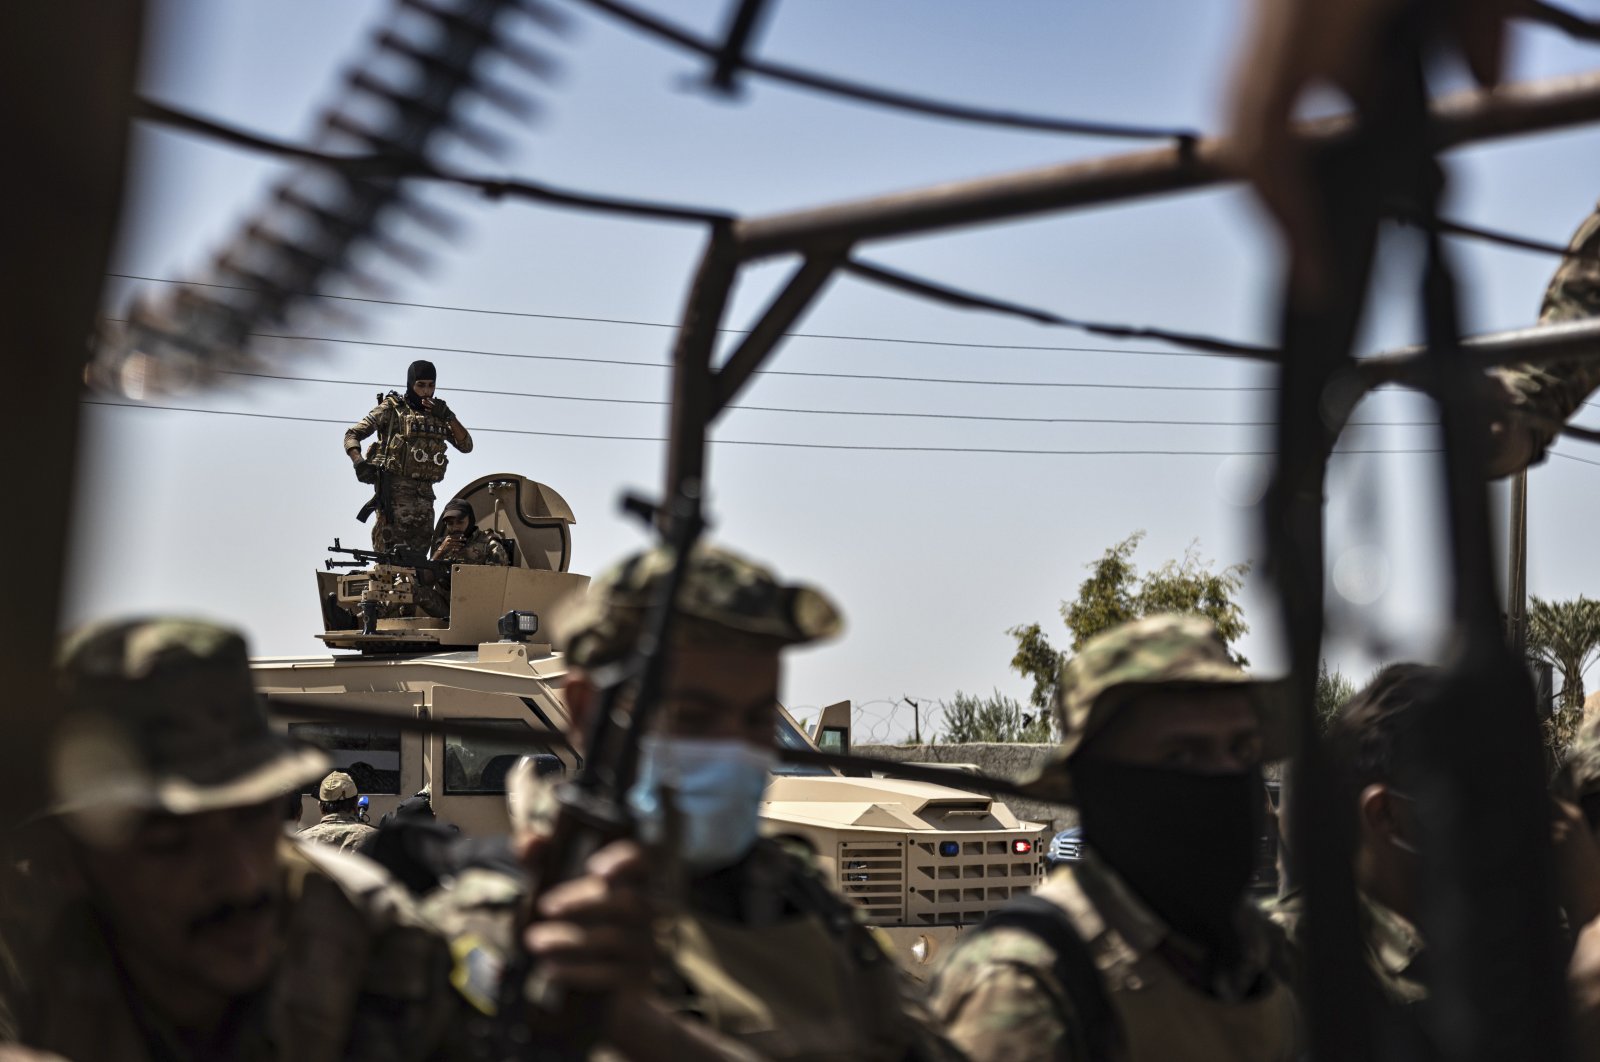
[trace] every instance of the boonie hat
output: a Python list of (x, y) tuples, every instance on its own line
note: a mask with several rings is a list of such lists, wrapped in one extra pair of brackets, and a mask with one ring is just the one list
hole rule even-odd
[(1060, 747), (1033, 784), (1043, 799), (1070, 800), (1070, 759), (1137, 694), (1155, 689), (1205, 689), (1235, 687), (1247, 691), (1261, 721), (1264, 760), (1282, 759), (1288, 752), (1284, 687), (1280, 681), (1254, 679), (1235, 662), (1212, 622), (1201, 616), (1163, 612), (1132, 621), (1092, 637), (1079, 652), (1063, 665), (1052, 706), (1061, 735)]
[(341, 771), (335, 771), (328, 774), (321, 782), (318, 793), (318, 800), (323, 803), (334, 803), (345, 800), (356, 798), (360, 793), (351, 775)]
[[(674, 636), (680, 640), (776, 649), (833, 637), (843, 629), (842, 617), (834, 603), (819, 590), (803, 585), (782, 583), (772, 571), (729, 550), (705, 544), (696, 546), (675, 603)], [(555, 620), (559, 633), (566, 639), (568, 660), (579, 666), (590, 667), (616, 660), (638, 640), (646, 611), (672, 567), (672, 555), (664, 546), (630, 556), (594, 581), (586, 595)]]
[(286, 795), (320, 776), (329, 766), (323, 751), (273, 732), (251, 679), (245, 642), (238, 633), (208, 622), (175, 618), (146, 618), (103, 623), (85, 628), (65, 640), (57, 667), (65, 708), (51, 748), (52, 812), (79, 820), (92, 834), (95, 815), (121, 821), (130, 813), (161, 811), (181, 815), (255, 804)]

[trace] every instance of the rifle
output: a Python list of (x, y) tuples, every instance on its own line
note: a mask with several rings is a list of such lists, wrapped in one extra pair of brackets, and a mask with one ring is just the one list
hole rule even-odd
[[(624, 658), (593, 670), (598, 696), (587, 731), (584, 762), (574, 777), (556, 787), (557, 810), (552, 830), (532, 879), (514, 940), (519, 946), (501, 977), (494, 1044), (497, 1060), (524, 1057), (532, 1046), (527, 989), (535, 970), (534, 957), (519, 945), (541, 896), (552, 887), (581, 875), (588, 858), (605, 843), (633, 835), (635, 823), (625, 800), (636, 778), (639, 742), (656, 711), (665, 679), (674, 605), (688, 569), (691, 552), (704, 527), (698, 480), (687, 480), (663, 509), (630, 494), (623, 498), (623, 511), (658, 525), (674, 563), (650, 602), (638, 641)], [(604, 997), (564, 993), (548, 983), (534, 985), (539, 1021), (541, 1057), (580, 1062), (599, 1035)]]
[(375, 512), (379, 512), (387, 519), (391, 517), (392, 492), (391, 487), (391, 475), (388, 471), (379, 470), (374, 493), (357, 513), (357, 521), (364, 523)]
[(363, 566), (379, 564), (444, 574), (448, 574), (452, 568), (450, 563), (431, 560), (420, 554), (405, 550), (379, 551), (343, 547), (339, 538), (335, 538), (333, 546), (328, 547), (328, 552), (350, 555), (350, 560), (329, 559), (324, 563), (327, 570), (334, 571), (347, 566)]

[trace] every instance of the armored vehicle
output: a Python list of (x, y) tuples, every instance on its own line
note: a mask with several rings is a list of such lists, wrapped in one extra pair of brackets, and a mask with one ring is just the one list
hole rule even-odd
[[(252, 661), (258, 687), (272, 705), (280, 727), (323, 746), (369, 798), (373, 821), (425, 788), (436, 814), (471, 836), (506, 832), (505, 776), (521, 755), (538, 754), (545, 768), (574, 769), (582, 760), (564, 733), (567, 719), (559, 691), (567, 672), (558, 636), (553, 644), (548, 619), (568, 596), (584, 592), (588, 578), (569, 573), (572, 510), (550, 487), (512, 474), (479, 478), (456, 495), (471, 502), (481, 528), (502, 538), (511, 559), (510, 567), (454, 565), (450, 573), (448, 618), (422, 615), (405, 593), (412, 572), (382, 563), (364, 571), (316, 573), (328, 655), (262, 658)], [(959, 789), (873, 777), (845, 777), (830, 769), (782, 765), (775, 771), (763, 807), (763, 832), (805, 844), (824, 871), (918, 973), (929, 972), (954, 934), (1009, 898), (1032, 889), (1041, 880), (1045, 825), (1019, 821), (1003, 803)], [(309, 710), (296, 719), (296, 701), (473, 725), (469, 735), (430, 734), (373, 724), (319, 721)], [(849, 751), (851, 706), (846, 702), (825, 708), (808, 735), (787, 711), (780, 712), (779, 739), (784, 746)], [(384, 614), (373, 623), (359, 614), (359, 603), (377, 596), (364, 581), (379, 578)], [(302, 824), (318, 817), (313, 786), (302, 795)], [(486, 736), (486, 728), (507, 730), (504, 743)]]

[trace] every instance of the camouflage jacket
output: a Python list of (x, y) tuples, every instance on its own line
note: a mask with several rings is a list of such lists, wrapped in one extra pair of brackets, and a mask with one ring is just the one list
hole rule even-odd
[[(1533, 365), (1516, 365), (1492, 371), (1512, 394), (1511, 431), (1525, 433), (1521, 451), (1540, 461), (1561, 427), (1600, 384), (1600, 359), (1578, 359)], [(1568, 248), (1575, 255), (1565, 260), (1554, 274), (1545, 291), (1538, 323), (1553, 324), (1600, 316), (1600, 207), (1579, 226)]]
[[(1093, 1002), (1076, 998), (1056, 974), (1056, 954), (1045, 940), (1022, 928), (1004, 927), (977, 934), (959, 943), (933, 982), (931, 1006), (950, 1040), (974, 1062), (1122, 1062), (1126, 1059), (1287, 1060), (1296, 1057), (1298, 1030), (1292, 1002), (1276, 971), (1278, 951), (1271, 928), (1253, 911), (1240, 906), (1241, 957), (1202, 986), (1176, 973), (1174, 963), (1195, 958), (1197, 950), (1173, 932), (1088, 849), (1078, 865), (1057, 869), (1035, 894), (1063, 908), (1093, 958), (1118, 1028), (1110, 1038), (1119, 1047), (1110, 1060), (1095, 1053), (1085, 1016), (1095, 1011)], [(1084, 932), (1091, 920), (1096, 931)]]
[(331, 813), (323, 816), (318, 823), (299, 831), (298, 840), (333, 845), (347, 852), (353, 851), (376, 831), (374, 827), (349, 813)]
[[(443, 480), (448, 463), (447, 445), (454, 445), (465, 454), (473, 449), (473, 441), (462, 427), (462, 441), (458, 442), (452, 427), (454, 420), (453, 413), (446, 416), (412, 407), (398, 392), (388, 392), (370, 412), (347, 431), (344, 437), (344, 449), (348, 451), (359, 446), (360, 442), (376, 433), (379, 437), (365, 456), (381, 469), (404, 478), (432, 483)], [(448, 411), (448, 406), (441, 403), (440, 407)]]
[[(945, 1062), (960, 1057), (935, 1030), (910, 981), (845, 901), (832, 892), (810, 863), (773, 841), (763, 841), (738, 865), (690, 884), (687, 900), (657, 923), (661, 962), (654, 974), (659, 997), (668, 1007), (722, 1035), (731, 1054), (748, 1059), (860, 1060), (864, 1062)], [(424, 901), (423, 913), (445, 931), (459, 960), (457, 987), (476, 1008), (488, 1013), (494, 1008), (494, 973), (501, 968), (525, 883), (490, 870), (469, 870)]]
[[(1427, 999), (1427, 991), (1419, 976), (1424, 958), (1424, 942), (1417, 928), (1403, 916), (1366, 894), (1358, 892), (1358, 916), (1363, 937), (1363, 953), (1367, 966), (1384, 997), (1392, 1003), (1404, 1006)], [(1297, 980), (1303, 965), (1301, 930), (1305, 899), (1299, 890), (1293, 890), (1266, 906), (1265, 914), (1285, 932)]]
[[(473, 1058), (462, 1030), (467, 1011), (448, 987), (452, 964), (446, 941), (418, 917), (408, 895), (374, 864), (323, 846), (301, 845), (286, 837), (281, 851), (285, 901), (282, 958), (267, 986), (238, 1002), (227, 1043), (206, 1056), (254, 1062), (361, 1062), (383, 1060), (430, 1062)], [(189, 1062), (201, 1056), (145, 1005), (125, 982), (102, 927), (85, 902), (64, 906), (39, 945), (46, 962), (30, 963), (20, 1042), (76, 1060), (116, 1059), (120, 1062)]]
[(475, 565), (507, 566), (510, 562), (506, 546), (499, 536), (474, 526), (464, 539), (446, 545), (443, 539), (435, 545), (432, 559), (442, 562)]

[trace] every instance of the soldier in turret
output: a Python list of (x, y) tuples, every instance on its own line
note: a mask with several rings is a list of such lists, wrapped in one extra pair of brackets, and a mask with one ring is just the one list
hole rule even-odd
[[(448, 464), (447, 447), (453, 445), (464, 454), (472, 451), (474, 442), (464, 425), (442, 399), (435, 399), (436, 371), (431, 361), (417, 360), (408, 367), (406, 394), (388, 392), (374, 409), (344, 434), (344, 448), (355, 468), (358, 480), (376, 485), (376, 517), (372, 534), (373, 549), (386, 552), (398, 550), (418, 556), (427, 554), (434, 528), (434, 484), (443, 479)], [(360, 443), (376, 433), (378, 437), (363, 456)]]
[[(505, 566), (511, 564), (505, 543), (499, 536), (477, 526), (474, 510), (468, 501), (459, 498), (450, 502), (443, 511), (441, 522), (443, 534), (434, 544), (431, 559), (444, 564), (457, 564)], [(420, 572), (414, 593), (417, 605), (428, 614), (443, 618), (449, 615), (450, 587), (450, 573)]]

